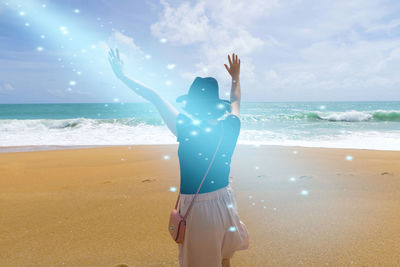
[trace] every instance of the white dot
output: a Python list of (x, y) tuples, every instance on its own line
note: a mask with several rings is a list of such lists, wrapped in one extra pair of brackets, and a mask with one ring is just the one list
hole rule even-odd
[(179, 119), (177, 122), (180, 124), (184, 123), (183, 122), (183, 120)]
[(214, 184), (214, 181), (212, 179), (211, 183)]
[(151, 57), (152, 56), (148, 54), (146, 55), (145, 56), (146, 59), (150, 59)]
[(170, 187), (169, 191), (174, 192), (178, 191), (177, 190), (177, 188), (175, 187)]
[(63, 26), (61, 26), (60, 29), (61, 33), (65, 35), (67, 35), (69, 33), (67, 27)]
[(124, 161), (124, 158), (121, 158), (121, 161)]
[(274, 211), (278, 210), (276, 209), (278, 208), (273, 208)]
[(45, 8), (46, 8), (46, 4), (42, 4), (42, 7)]
[(205, 88), (201, 88), (201, 91), (205, 91)]
[(236, 80), (232, 80), (233, 83), (236, 83)]
[(230, 163), (226, 162), (224, 163), (227, 165)]
[(295, 151), (293, 151), (293, 154), (297, 154), (298, 153), (295, 149)]
[(198, 155), (201, 156), (202, 154), (203, 153), (199, 152)]
[(211, 130), (212, 129), (208, 127), (204, 130), (207, 132), (210, 132)]
[(255, 206), (256, 204), (257, 203), (253, 202), (252, 205)]
[(266, 206), (263, 206), (264, 209), (266, 209)]
[(69, 84), (71, 86), (75, 86), (76, 85), (76, 81), (70, 81)]
[(254, 198), (250, 195), (247, 197), (250, 199)]
[(19, 14), (20, 16), (24, 16), (26, 13), (24, 11), (20, 11)]
[(296, 181), (296, 178), (294, 177), (290, 177), (290, 181), (292, 181), (292, 182)]
[(206, 160), (208, 160), (207, 156), (205, 159)]
[(80, 13), (80, 10), (78, 9), (74, 9), (74, 13)]
[(258, 170), (260, 168), (257, 166), (255, 166), (255, 169)]
[(224, 108), (224, 105), (223, 104), (219, 104), (216, 106), (220, 109)]
[(114, 98), (113, 101), (115, 102), (119, 102), (119, 98)]
[(170, 159), (170, 156), (168, 155), (164, 155), (163, 159), (164, 158), (166, 160)]
[(235, 226), (231, 226), (231, 228), (230, 226), (228, 230), (231, 232), (235, 232), (236, 231), (236, 227)]
[(190, 138), (185, 138), (185, 141), (188, 141), (189, 139)]
[(301, 193), (303, 195), (307, 195), (310, 193), (306, 190), (302, 190)]
[(193, 120), (193, 124), (196, 125), (200, 124), (200, 121), (198, 120)]
[(41, 39), (45, 39), (46, 38), (45, 35), (41, 35), (40, 37)]
[(197, 131), (192, 131), (191, 134), (193, 135), (197, 135)]
[(323, 105), (322, 105), (318, 108), (323, 109), (327, 108)]
[(25, 26), (29, 27), (31, 25), (29, 23), (25, 23)]
[(354, 158), (350, 155), (347, 155), (346, 158), (346, 160), (350, 160), (349, 161), (353, 159)]
[(233, 208), (233, 204), (228, 204), (227, 207), (229, 208)]
[(66, 89), (69, 91), (72, 91), (72, 89), (70, 88)]
[(169, 69), (173, 69), (177, 66), (174, 64), (168, 64), (166, 68)]
[(162, 43), (166, 43), (167, 41), (167, 39), (165, 38), (161, 38), (160, 41)]
[(37, 46), (37, 51), (39, 51), (39, 52), (43, 51), (44, 48), (40, 46), (38, 48)]
[(220, 156), (225, 157), (227, 155), (224, 153)]

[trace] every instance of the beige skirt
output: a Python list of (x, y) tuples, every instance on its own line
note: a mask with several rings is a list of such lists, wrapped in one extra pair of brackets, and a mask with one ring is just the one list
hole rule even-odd
[[(181, 267), (211, 267), (221, 266), (222, 259), (231, 258), (236, 250), (244, 250), (248, 248), (249, 244), (249, 235), (246, 226), (240, 219), (238, 213), (237, 205), (233, 189), (229, 185), (213, 192), (198, 194), (189, 214), (187, 218), (187, 222), (184, 243), (178, 244), (179, 250), (179, 262)], [(185, 215), (195, 194), (181, 194), (180, 200), (179, 210), (182, 216)]]

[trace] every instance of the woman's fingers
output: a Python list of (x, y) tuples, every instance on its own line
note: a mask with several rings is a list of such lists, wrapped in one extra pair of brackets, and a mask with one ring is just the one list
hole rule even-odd
[(224, 65), (229, 73), (230, 73), (230, 70), (226, 64), (224, 64)]
[(230, 60), (230, 55), (228, 55), (228, 59), (230, 66), (232, 65), (231, 58)]

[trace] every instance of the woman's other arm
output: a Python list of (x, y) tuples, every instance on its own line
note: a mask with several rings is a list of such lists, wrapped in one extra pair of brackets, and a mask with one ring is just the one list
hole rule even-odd
[(144, 98), (150, 102), (156, 107), (164, 121), (173, 134), (177, 137), (176, 125), (176, 121), (179, 111), (153, 89), (134, 79), (125, 74), (123, 70), (123, 62), (120, 58), (118, 48), (115, 53), (111, 48), (109, 54), (109, 61), (114, 72), (117, 77), (126, 85), (136, 93)]
[(229, 74), (231, 75), (232, 79), (232, 84), (230, 97), (231, 105), (231, 113), (235, 115), (240, 119), (240, 102), (241, 98), (240, 77), (240, 59), (238, 59), (238, 56), (233, 53), (232, 58), (232, 62), (229, 54), (228, 58), (230, 66), (229, 69), (226, 64), (224, 64)]

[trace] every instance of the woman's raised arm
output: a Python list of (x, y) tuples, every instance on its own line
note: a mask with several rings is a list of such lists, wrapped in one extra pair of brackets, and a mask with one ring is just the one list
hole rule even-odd
[(166, 100), (162, 97), (153, 89), (126, 75), (123, 70), (123, 62), (120, 58), (118, 48), (115, 53), (111, 48), (109, 54), (109, 61), (113, 71), (116, 76), (126, 85), (136, 93), (144, 98), (150, 102), (156, 107), (164, 121), (173, 134), (177, 137), (176, 125), (176, 121), (179, 111)]
[(240, 76), (240, 59), (238, 59), (238, 56), (233, 53), (232, 58), (232, 62), (230, 57), (228, 54), (228, 59), (230, 67), (229, 67), (225, 64), (224, 64), (229, 74), (231, 75), (232, 79), (232, 84), (230, 97), (231, 105), (231, 113), (234, 114), (240, 118), (240, 105), (241, 97)]

